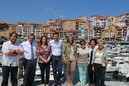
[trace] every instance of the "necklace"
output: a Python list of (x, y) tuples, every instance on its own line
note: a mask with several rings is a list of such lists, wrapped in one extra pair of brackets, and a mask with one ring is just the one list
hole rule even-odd
[(102, 50), (97, 49), (98, 52), (101, 53), (103, 52), (103, 48)]

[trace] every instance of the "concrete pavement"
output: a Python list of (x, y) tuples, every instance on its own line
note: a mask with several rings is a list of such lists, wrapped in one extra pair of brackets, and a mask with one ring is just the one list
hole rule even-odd
[[(129, 86), (129, 82), (125, 82), (115, 81), (105, 81), (106, 86)], [(36, 76), (35, 81), (33, 86), (40, 86), (41, 82), (40, 78), (38, 76), (37, 78)], [(75, 81), (74, 84), (74, 86), (79, 86), (79, 83), (77, 79), (73, 80)], [(23, 83), (23, 79), (19, 79), (18, 82), (18, 86), (19, 86)], [(0, 85), (2, 81), (2, 78), (1, 74), (2, 72), (0, 67)], [(53, 84), (53, 75), (51, 75), (50, 78), (51, 82), (49, 83)], [(66, 86), (66, 83), (62, 82), (62, 86)], [(11, 86), (10, 82), (9, 85), (10, 86)], [(52, 84), (51, 86), (53, 86)], [(76, 77), (77, 77), (77, 76), (76, 75)], [(10, 81), (10, 80), (9, 79), (9, 81)]]

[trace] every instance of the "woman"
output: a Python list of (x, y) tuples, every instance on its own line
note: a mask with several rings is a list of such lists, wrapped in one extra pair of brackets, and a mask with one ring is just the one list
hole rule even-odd
[(86, 41), (85, 40), (81, 40), (80, 42), (80, 46), (77, 50), (77, 54), (78, 60), (76, 61), (78, 61), (79, 75), (80, 80), (81, 84), (81, 86), (86, 86), (87, 84), (87, 72), (88, 58), (88, 47), (86, 45)]
[(96, 46), (97, 44), (97, 40), (93, 38), (93, 39), (90, 40), (89, 45), (90, 43), (89, 54), (89, 63), (88, 68), (89, 82), (90, 86), (94, 86), (94, 82), (95, 84), (94, 79), (95, 81), (94, 73), (92, 69), (92, 64), (91, 63), (93, 59), (92, 57), (93, 55), (93, 50), (94, 50), (98, 47)]
[(63, 45), (63, 60), (66, 70), (66, 76), (67, 82), (67, 86), (73, 86), (73, 83), (72, 82), (74, 77), (74, 73), (76, 66), (76, 53), (77, 47), (75, 43), (74, 42), (74, 38), (71, 36), (70, 35), (67, 39), (67, 43)]
[(105, 74), (105, 69), (107, 65), (107, 52), (104, 47), (104, 42), (102, 39), (98, 40), (98, 47), (93, 53), (93, 66), (94, 64), (93, 69), (94, 70), (96, 79), (95, 84), (97, 86), (106, 86), (104, 84), (104, 80), (105, 76), (104, 78)]
[[(41, 37), (40, 42), (37, 48), (37, 55), (39, 59), (38, 62), (41, 72), (41, 74), (42, 86), (49, 86), (49, 79), (50, 65), (50, 57), (51, 59), (50, 54), (50, 49), (48, 45), (47, 38), (48, 37), (43, 36), (45, 37)], [(45, 76), (46, 74), (46, 84), (44, 78)]]

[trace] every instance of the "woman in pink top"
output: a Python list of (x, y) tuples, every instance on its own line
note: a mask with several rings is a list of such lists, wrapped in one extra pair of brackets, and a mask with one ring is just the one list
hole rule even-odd
[[(50, 65), (50, 57), (51, 59), (50, 54), (50, 47), (48, 46), (47, 37), (43, 36), (44, 37), (41, 37), (39, 45), (37, 47), (37, 55), (39, 59), (38, 60), (39, 65), (41, 72), (41, 74), (42, 86), (48, 86), (49, 84), (49, 79)], [(44, 79), (44, 78), (46, 74), (46, 83)]]

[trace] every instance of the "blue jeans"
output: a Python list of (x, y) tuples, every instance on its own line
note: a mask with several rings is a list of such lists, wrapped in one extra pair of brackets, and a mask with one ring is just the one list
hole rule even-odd
[(11, 72), (11, 82), (12, 86), (17, 86), (17, 75), (18, 67), (4, 66), (2, 66), (2, 75), (3, 79), (1, 85), (2, 86), (8, 86), (9, 73), (10, 74)]
[(85, 63), (79, 63), (78, 66), (79, 70), (79, 74), (80, 82), (83, 84), (87, 84), (88, 77), (87, 74), (88, 70), (87, 69), (87, 64)]
[(52, 54), (52, 64), (53, 70), (54, 80), (56, 84), (61, 82), (62, 68), (62, 60), (61, 56), (53, 56)]

